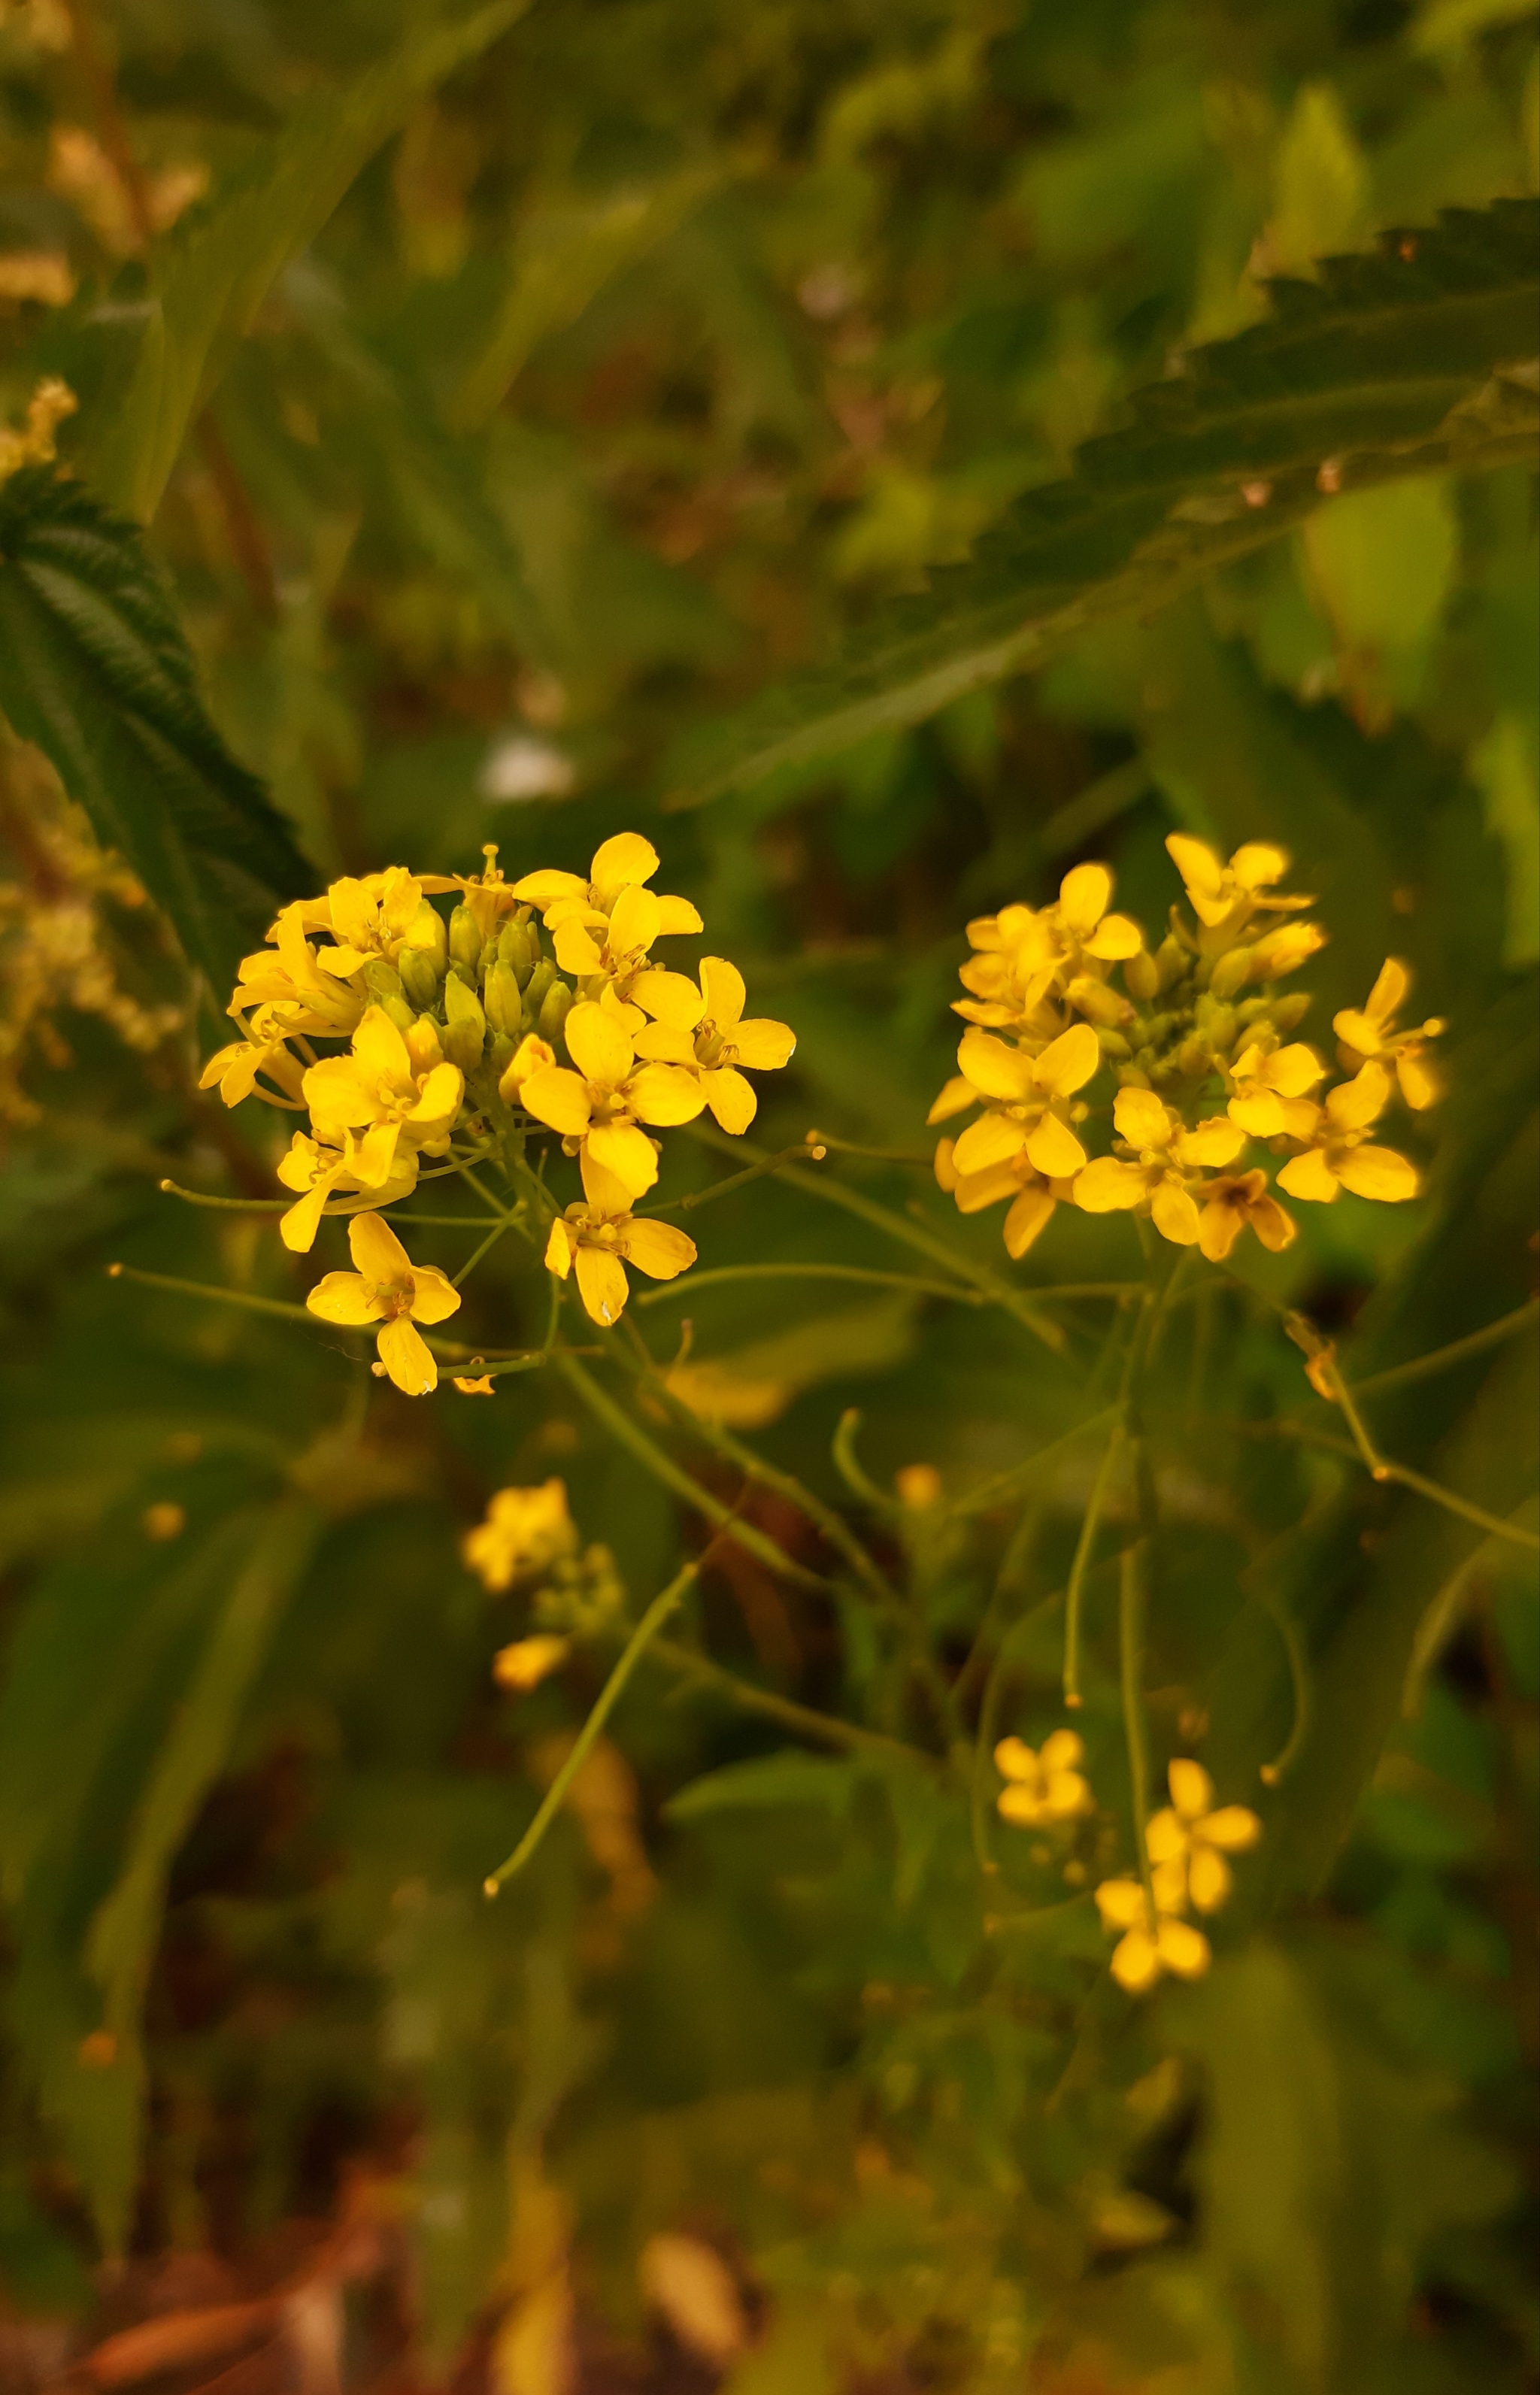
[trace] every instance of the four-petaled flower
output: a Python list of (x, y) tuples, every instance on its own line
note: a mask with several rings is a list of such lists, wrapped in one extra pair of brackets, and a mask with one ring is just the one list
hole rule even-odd
[(1024, 1150), (1006, 1162), (962, 1176), (955, 1170), (955, 1145), (949, 1138), (939, 1141), (933, 1164), (938, 1187), (951, 1196), (962, 1214), (976, 1213), (1004, 1199), (1011, 1199), (1002, 1228), (1006, 1251), (1016, 1261), (1026, 1254), (1050, 1221), (1057, 1204), (1071, 1197), (1073, 1184), (1069, 1178), (1042, 1179)]
[(583, 1307), (595, 1323), (607, 1329), (618, 1319), (630, 1295), (625, 1265), (629, 1264), (657, 1280), (671, 1280), (696, 1262), (695, 1243), (675, 1226), (649, 1218), (635, 1219), (631, 1211), (632, 1193), (585, 1149), (580, 1160), (586, 1202), (571, 1206), (552, 1223), (544, 1259), (547, 1269), (564, 1280), (574, 1267)]
[(353, 1328), (378, 1323), (377, 1345), (380, 1361), (394, 1384), (408, 1396), (426, 1395), (437, 1386), (437, 1365), (415, 1324), (442, 1322), (459, 1308), (462, 1299), (441, 1270), (414, 1266), (398, 1238), (377, 1212), (356, 1214), (349, 1224), (350, 1248), (357, 1271), (327, 1273), (307, 1295), (307, 1307), (326, 1321)]
[(273, 1025), (271, 1037), (262, 1036), (268, 1027), (265, 1009), (244, 1039), (217, 1052), (203, 1067), (198, 1085), (203, 1092), (217, 1086), (224, 1105), (232, 1108), (254, 1092), (274, 1104), (283, 1104), (259, 1086), (259, 1076), (266, 1076), (291, 1103), (299, 1100), (303, 1068), (285, 1043), (281, 1028)]
[(1101, 1883), (1094, 1892), (1105, 1932), (1122, 1932), (1110, 1962), (1111, 1976), (1130, 1993), (1145, 1993), (1167, 1972), (1191, 1980), (1205, 1974), (1213, 1958), (1207, 1938), (1181, 1916), (1179, 1890), (1159, 1872), (1154, 1876), (1155, 1903), (1152, 1909), (1140, 1880), (1126, 1878)]
[(997, 1808), (1003, 1819), (1018, 1826), (1040, 1827), (1068, 1821), (1091, 1811), (1094, 1804), (1090, 1784), (1080, 1768), (1084, 1757), (1083, 1742), (1076, 1732), (1064, 1727), (1049, 1735), (1039, 1752), (1014, 1736), (1004, 1739), (994, 1749), (995, 1766), (1007, 1782), (997, 1797)]
[(695, 906), (679, 897), (656, 894), (643, 887), (658, 868), (659, 859), (650, 842), (635, 833), (620, 833), (603, 842), (591, 860), (589, 878), (554, 870), (532, 872), (512, 886), (512, 897), (541, 908), (561, 970), (583, 981), (601, 976), (614, 983), (621, 996), (628, 995), (630, 981), (646, 967), (649, 949), (658, 936), (699, 933), (704, 926)]
[(1270, 895), (1272, 887), (1290, 867), (1288, 852), (1269, 842), (1245, 842), (1225, 865), (1208, 843), (1189, 835), (1175, 833), (1164, 843), (1183, 880), (1188, 898), (1201, 924), (1199, 946), (1204, 954), (1216, 954), (1232, 944), (1256, 911), (1294, 911), (1315, 903), (1308, 894)]
[(790, 1026), (769, 1018), (742, 1019), (747, 992), (741, 973), (727, 959), (709, 956), (701, 960), (699, 986), (685, 975), (655, 968), (644, 972), (631, 987), (631, 1000), (654, 1018), (635, 1038), (636, 1053), (646, 1060), (681, 1066), (696, 1075), (710, 1113), (724, 1131), (737, 1135), (747, 1130), (757, 1110), (757, 1094), (738, 1068), (780, 1069), (789, 1062), (797, 1043)]
[(312, 1249), (323, 1212), (330, 1200), (356, 1197), (360, 1207), (378, 1208), (396, 1203), (415, 1188), (418, 1169), (416, 1150), (398, 1151), (394, 1171), (383, 1185), (365, 1184), (357, 1169), (359, 1142), (352, 1131), (343, 1131), (339, 1146), (296, 1131), (289, 1149), (276, 1166), (276, 1177), (286, 1187), (300, 1194), (298, 1202), (280, 1217), (279, 1230), (284, 1243), (292, 1252), (304, 1253)]
[(1302, 1097), (1324, 1078), (1325, 1067), (1312, 1049), (1300, 1042), (1268, 1051), (1257, 1042), (1247, 1046), (1236, 1059), (1230, 1076), (1232, 1091), (1228, 1108), (1230, 1118), (1251, 1135), (1266, 1138), (1279, 1135), (1287, 1128), (1283, 1100)]
[(1213, 1781), (1205, 1769), (1192, 1759), (1177, 1758), (1169, 1765), (1168, 1781), (1172, 1804), (1151, 1817), (1147, 1830), (1147, 1847), (1152, 1864), (1157, 1870), (1178, 1869), (1184, 1873), (1187, 1897), (1199, 1912), (1213, 1913), (1225, 1903), (1233, 1886), (1228, 1856), (1251, 1849), (1262, 1836), (1262, 1822), (1249, 1808), (1235, 1804), (1215, 1809)]
[(1439, 1078), (1425, 1057), (1425, 1043), (1443, 1032), (1443, 1023), (1437, 1017), (1398, 1033), (1393, 1019), (1404, 1003), (1411, 986), (1411, 971), (1398, 959), (1386, 959), (1363, 1010), (1341, 1011), (1333, 1018), (1344, 1066), (1355, 1072), (1372, 1059), (1393, 1065), (1403, 1100), (1414, 1111), (1434, 1105), (1441, 1092)]
[(1242, 1174), (1219, 1176), (1201, 1184), (1196, 1193), (1201, 1203), (1198, 1243), (1203, 1255), (1212, 1262), (1224, 1262), (1248, 1224), (1265, 1248), (1278, 1253), (1290, 1245), (1296, 1235), (1296, 1225), (1268, 1191), (1264, 1171), (1255, 1169)]
[(591, 1162), (607, 1172), (625, 1190), (627, 1205), (652, 1186), (658, 1175), (656, 1148), (638, 1125), (672, 1126), (690, 1121), (701, 1112), (706, 1098), (697, 1076), (675, 1064), (638, 1063), (632, 1036), (625, 1026), (624, 1011), (582, 999), (566, 1015), (564, 1037), (577, 1071), (554, 1064), (540, 1066), (524, 1080), (518, 1095), (524, 1108), (579, 1147), (585, 1170)]
[(1085, 1166), (1074, 1182), (1074, 1203), (1085, 1211), (1097, 1212), (1135, 1209), (1148, 1202), (1156, 1229), (1175, 1245), (1192, 1246), (1201, 1240), (1200, 1211), (1188, 1184), (1200, 1171), (1232, 1161), (1245, 1143), (1242, 1130), (1225, 1117), (1211, 1118), (1188, 1130), (1180, 1118), (1150, 1091), (1127, 1086), (1119, 1092), (1114, 1103), (1114, 1123), (1121, 1139), (1138, 1153), (1135, 1158), (1100, 1158)]
[(957, 1052), (960, 1074), (978, 1094), (991, 1102), (989, 1110), (962, 1132), (953, 1150), (953, 1163), (960, 1177), (1007, 1162), (1022, 1152), (1044, 1178), (1068, 1178), (1085, 1165), (1085, 1152), (1066, 1119), (1069, 1097), (1094, 1077), (1102, 1058), (1096, 1033), (1084, 1023), (1072, 1025), (1033, 1056), (976, 1027), (965, 1033)]
[(353, 1034), (351, 1055), (325, 1058), (304, 1073), (303, 1092), (318, 1137), (335, 1142), (345, 1131), (360, 1134), (348, 1165), (364, 1187), (381, 1187), (400, 1171), (399, 1151), (444, 1151), (464, 1094), (463, 1075), (458, 1066), (444, 1061), (431, 1023), (415, 1024), (412, 1036), (420, 1048), (420, 1064), (402, 1032), (379, 1006), (369, 1006)]
[(1304, 1100), (1287, 1102), (1285, 1129), (1290, 1136), (1305, 1144), (1278, 1171), (1277, 1184), (1297, 1199), (1327, 1203), (1334, 1201), (1341, 1187), (1379, 1202), (1399, 1202), (1416, 1197), (1420, 1184), (1415, 1168), (1395, 1150), (1365, 1144), (1367, 1133), (1388, 1100), (1390, 1082), (1381, 1065), (1371, 1061), (1350, 1080), (1332, 1089), (1321, 1105)]
[(256, 1007), (270, 1008), (274, 1025), (285, 1035), (305, 1034), (346, 1038), (359, 1022), (365, 999), (344, 981), (325, 970), (305, 935), (305, 906), (299, 901), (283, 909), (267, 933), (271, 946), (243, 959), (229, 1012), (237, 1016)]
[(343, 877), (330, 885), (325, 900), (304, 911), (307, 930), (330, 930), (337, 946), (318, 952), (317, 963), (339, 978), (349, 977), (374, 957), (394, 963), (404, 947), (412, 944), (410, 934), (423, 903), (423, 885), (404, 867), (396, 867), (361, 878)]
[(548, 1569), (555, 1562), (577, 1552), (579, 1535), (570, 1514), (565, 1484), (554, 1475), (539, 1486), (511, 1486), (494, 1492), (483, 1521), (464, 1534), (461, 1543), (462, 1557), (490, 1593), (501, 1593), (522, 1575)]

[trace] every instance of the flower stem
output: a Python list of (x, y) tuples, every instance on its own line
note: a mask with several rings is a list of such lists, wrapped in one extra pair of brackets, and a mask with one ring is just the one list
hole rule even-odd
[(1122, 1417), (1114, 1423), (1102, 1457), (1081, 1528), (1066, 1593), (1066, 1626), (1063, 1675), (1064, 1702), (1069, 1709), (1079, 1709), (1083, 1701), (1081, 1687), (1081, 1636), (1083, 1588), (1094, 1543), (1098, 1530), (1115, 1463), (1125, 1439)]
[(1478, 1330), (1441, 1348), (1351, 1383), (1352, 1394), (1359, 1397), (1437, 1374), (1459, 1364), (1533, 1325), (1540, 1317), (1540, 1299), (1531, 1299), (1523, 1305)]
[(824, 1263), (777, 1263), (716, 1267), (639, 1294), (634, 1302), (640, 1308), (667, 1303), (694, 1294), (704, 1288), (732, 1282), (790, 1278), (818, 1279), (861, 1283), (947, 1298), (976, 1307), (987, 1303), (981, 1293), (965, 1286), (870, 1268)]
[(743, 1709), (758, 1713), (803, 1736), (878, 1758), (903, 1762), (934, 1772), (938, 1766), (935, 1756), (881, 1733), (816, 1711), (744, 1680), (709, 1658), (667, 1639), (658, 1639), (652, 1647), (653, 1660), (716, 1691)]
[(1120, 1559), (1120, 1656), (1122, 1704), (1130, 1779), (1131, 1806), (1140, 1877), (1144, 1890), (1148, 1930), (1153, 1938), (1157, 1929), (1157, 1912), (1147, 1836), (1148, 1773), (1148, 1746), (1142, 1688), (1147, 1543), (1142, 1536), (1122, 1551)]
[(698, 1565), (687, 1563), (652, 1603), (637, 1625), (523, 1838), (504, 1862), (484, 1881), (484, 1894), (490, 1899), (524, 1868), (538, 1849), (573, 1782), (588, 1758), (626, 1685), (646, 1647), (697, 1576)]

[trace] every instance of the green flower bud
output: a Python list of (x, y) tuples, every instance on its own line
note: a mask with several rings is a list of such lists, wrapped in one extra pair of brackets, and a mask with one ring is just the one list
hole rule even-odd
[(1273, 999), (1268, 1010), (1275, 1026), (1281, 1037), (1284, 1037), (1297, 1027), (1310, 1008), (1311, 999), (1308, 992), (1294, 992)]
[(411, 1029), (418, 1018), (416, 1012), (404, 996), (387, 996), (376, 1001), (399, 1031), (405, 1036)]
[(1156, 995), (1161, 986), (1160, 969), (1156, 959), (1142, 949), (1134, 956), (1123, 960), (1122, 971), (1124, 985), (1134, 998), (1147, 1002)]
[(422, 952), (430, 959), (437, 973), (443, 975), (448, 952), (446, 929), (443, 918), (428, 900), (423, 899), (406, 932), (406, 950)]
[(428, 1012), (437, 1005), (439, 998), (439, 976), (428, 953), (424, 949), (406, 947), (400, 953), (399, 982), (405, 995), (419, 1012)]
[(484, 993), (485, 1017), (495, 1032), (515, 1036), (520, 1032), (523, 1017), (523, 999), (518, 981), (511, 965), (496, 959), (487, 969)]
[(1253, 952), (1248, 946), (1238, 946), (1228, 951), (1215, 959), (1210, 977), (1210, 990), (1215, 997), (1222, 999), (1230, 997), (1240, 990), (1250, 976), (1253, 965)]
[(401, 999), (404, 994), (402, 980), (395, 969), (382, 958), (370, 958), (364, 966), (364, 980), (371, 999), (382, 1004), (390, 998)]
[(488, 1058), (491, 1074), (499, 1080), (517, 1052), (518, 1043), (515, 1038), (498, 1030), (492, 1038), (488, 1052)]
[(455, 972), (450, 973), (444, 984), (446, 1023), (442, 1043), (446, 1059), (459, 1066), (462, 1072), (470, 1075), (481, 1063), (487, 1021), (478, 997)]
[(498, 939), (498, 953), (499, 960), (514, 973), (521, 991), (525, 986), (539, 959), (540, 953), (538, 935), (533, 925), (514, 918), (504, 925)]
[(456, 906), (451, 916), (448, 930), (448, 950), (454, 960), (466, 966), (474, 973), (480, 961), (483, 945), (481, 930), (471, 910), (465, 904)]
[(575, 995), (571, 986), (557, 979), (546, 992), (540, 1005), (538, 1025), (540, 1037), (554, 1044), (561, 1036), (566, 1017), (574, 1002)]
[(1097, 1026), (1097, 1037), (1103, 1056), (1116, 1060), (1127, 1060), (1133, 1055), (1129, 1043), (1119, 1031), (1107, 1027)]
[(532, 1025), (538, 1022), (539, 1011), (547, 995), (557, 980), (556, 967), (551, 959), (542, 957), (535, 965), (524, 989), (524, 1016)]
[(1159, 986), (1162, 991), (1171, 987), (1185, 975), (1189, 966), (1188, 953), (1174, 935), (1168, 935), (1162, 943), (1155, 959), (1159, 975)]

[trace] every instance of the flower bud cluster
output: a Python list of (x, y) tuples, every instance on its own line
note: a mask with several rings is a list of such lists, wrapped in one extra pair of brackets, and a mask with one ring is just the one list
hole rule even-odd
[[(402, 1200), (427, 1171), (451, 1171), (484, 1157), (520, 1166), (529, 1143), (551, 1137), (578, 1168), (584, 1196), (563, 1211), (530, 1180), (549, 1229), (544, 1262), (562, 1279), (574, 1272), (584, 1307), (598, 1324), (612, 1325), (627, 1303), (626, 1264), (669, 1279), (695, 1262), (695, 1246), (675, 1227), (633, 1212), (658, 1175), (658, 1129), (686, 1123), (708, 1108), (724, 1130), (741, 1135), (758, 1105), (744, 1070), (783, 1067), (796, 1044), (786, 1025), (744, 1018), (745, 984), (727, 959), (704, 958), (697, 979), (657, 965), (651, 953), (658, 938), (703, 931), (694, 906), (647, 889), (659, 859), (647, 840), (628, 832), (603, 842), (586, 875), (540, 870), (507, 883), (489, 847), (485, 873), (473, 877), (414, 875), (403, 867), (334, 882), (324, 896), (285, 907), (260, 950), (244, 959), (229, 1010), (243, 1036), (210, 1059), (201, 1079), (232, 1105), (250, 1094), (307, 1118), (277, 1171), (296, 1198), (279, 1225), (287, 1247), (308, 1252), (324, 1214), (371, 1212)], [(381, 1303), (410, 1307), (405, 1290), (369, 1281)]]
[[(981, 1109), (960, 1134), (942, 1137), (936, 1155), (936, 1178), (965, 1214), (1008, 1200), (1003, 1240), (1013, 1257), (1026, 1253), (1063, 1201), (1092, 1212), (1128, 1211), (1148, 1216), (1162, 1237), (1222, 1262), (1247, 1227), (1274, 1251), (1292, 1242), (1297, 1226), (1273, 1194), (1255, 1143), (1279, 1161), (1271, 1178), (1293, 1198), (1331, 1203), (1342, 1189), (1390, 1203), (1415, 1196), (1419, 1178), (1407, 1158), (1369, 1140), (1395, 1089), (1414, 1110), (1434, 1103), (1440, 1088), (1425, 1052), (1440, 1023), (1397, 1030), (1411, 977), (1400, 960), (1387, 959), (1364, 1007), (1337, 1014), (1338, 1059), (1350, 1077), (1317, 1096), (1329, 1067), (1314, 1048), (1292, 1039), (1311, 1001), (1277, 986), (1321, 947), (1327, 933), (1300, 915), (1312, 899), (1278, 891), (1290, 859), (1272, 843), (1247, 842), (1226, 864), (1201, 840), (1175, 833), (1165, 843), (1184, 882), (1191, 920), (1175, 905), (1157, 946), (1131, 917), (1109, 912), (1113, 876), (1099, 863), (1079, 866), (1064, 878), (1056, 902), (1040, 910), (1016, 905), (967, 925), (973, 954), (960, 973), (968, 995), (953, 1007), (970, 1025), (958, 1048), (958, 1069), (930, 1109), (932, 1124)], [(1111, 1142), (1104, 1154), (1089, 1153), (1090, 1121), (1110, 1113)], [(1110, 1107), (1091, 1094), (1112, 1083)]]
[(494, 1493), (483, 1521), (463, 1536), (462, 1558), (491, 1594), (501, 1594), (518, 1583), (538, 1582), (529, 1599), (532, 1631), (501, 1648), (494, 1660), (494, 1674), (499, 1684), (519, 1693), (533, 1687), (564, 1662), (574, 1644), (604, 1636), (623, 1615), (626, 1593), (609, 1547), (597, 1543), (583, 1547), (570, 1514), (564, 1482), (555, 1477), (538, 1487), (510, 1487)]

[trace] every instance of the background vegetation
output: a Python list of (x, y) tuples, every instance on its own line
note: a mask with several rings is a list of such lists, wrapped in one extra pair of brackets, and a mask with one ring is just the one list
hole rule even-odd
[[(23, 462), (0, 489), (0, 1062), (6, 1661), (0, 1704), (0, 1877), (7, 1945), (0, 2111), (0, 2367), (19, 2383), (330, 2388), (670, 2388), (1439, 2395), (1534, 2385), (1536, 1614), (1533, 1318), (1423, 1374), (1400, 1369), (1524, 1309), (1534, 1278), (1535, 968), (1540, 947), (1533, 326), (1540, 52), (1512, 0), (494, 0), (472, 12), (296, 0), (0, 0), (0, 424), (56, 374), (80, 397), (53, 469)], [(916, 1236), (1017, 1291), (1137, 1276), (1133, 1225), (1062, 1213), (1021, 1267), (935, 1190), (923, 1117), (950, 1062), (962, 921), (1106, 855), (1124, 905), (1158, 924), (1176, 892), (1163, 835), (1281, 840), (1327, 925), (1311, 1036), (1397, 952), (1447, 1029), (1449, 1098), (1416, 1128), (1425, 1198), (1304, 1210), (1298, 1244), (1208, 1287), (1163, 1344), (1151, 1411), (1162, 1516), (1144, 1672), (1156, 1766), (1182, 1748), (1267, 1820), (1207, 1978), (1135, 2005), (1111, 1985), (1085, 1875), (1129, 1861), (1112, 1555), (1088, 1580), (1085, 1732), (1102, 1814), (1072, 1853), (992, 1821), (989, 1736), (1058, 1724), (1062, 1601), (1096, 1451), (1055, 1441), (1097, 1409), (1116, 1306), (1061, 1301), (1046, 1341), (1010, 1309), (852, 1280), (728, 1278), (636, 1316), (658, 1370), (510, 1376), (490, 1401), (400, 1398), (335, 1334), (282, 1317), (342, 1248), (287, 1257), (261, 1211), (195, 1209), (158, 1188), (270, 1200), (275, 1118), (197, 1094), (231, 965), (285, 899), (373, 867), (578, 867), (617, 828), (642, 829), (798, 1048), (752, 1134), (777, 1152), (816, 1126), (844, 1147), (689, 1215), (704, 1269), (771, 1262), (921, 1273)], [(490, 1674), (528, 1604), (483, 1593), (458, 1544), (496, 1488), (560, 1475), (639, 1610), (710, 1534), (692, 1486), (762, 1536), (715, 1541), (671, 1654), (644, 1663), (536, 1864), (493, 1906), (481, 1898), (604, 1681), (604, 1644), (521, 1698)], [(1285, 1304), (1335, 1337), (1385, 1449), (1482, 1517), (1364, 1474), (1278, 1324)], [(536, 1344), (547, 1305), (538, 1265), (505, 1241), (482, 1268), (472, 1337)], [(855, 1522), (909, 1593), (910, 1647), (895, 1647), (830, 1539)], [(105, 1277), (113, 1261), (245, 1295), (246, 1307)], [(664, 1198), (704, 1190), (723, 1162), (681, 1134)], [(954, 1692), (961, 1745), (905, 1674), (911, 1650)], [(932, 1465), (947, 1502), (904, 1506), (895, 1475)], [(830, 1451), (849, 1408), (863, 1411), (855, 1484)], [(458, 1269), (462, 1235), (421, 1230), (413, 1253)]]

